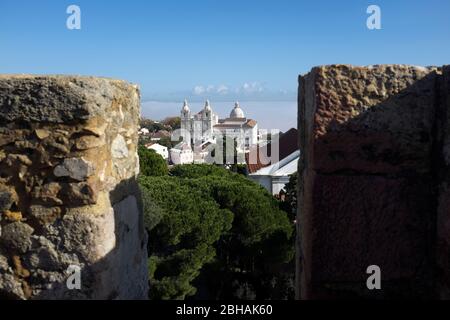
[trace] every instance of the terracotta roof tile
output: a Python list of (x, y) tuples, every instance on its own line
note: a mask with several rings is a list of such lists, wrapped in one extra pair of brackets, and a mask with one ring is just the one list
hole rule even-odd
[[(264, 155), (268, 155), (270, 158), (270, 150), (271, 152), (270, 143), (268, 145), (261, 147), (251, 149), (246, 155), (246, 160), (248, 171), (249, 173), (253, 173), (261, 169), (270, 165)], [(299, 149), (298, 144), (298, 132), (296, 128), (292, 128), (281, 135), (279, 141), (279, 161), (280, 161)], [(254, 162), (255, 157), (256, 159), (256, 163), (249, 163), (251, 159)], [(264, 156), (260, 159), (260, 155)]]
[(247, 126), (252, 128), (255, 127), (257, 123), (256, 121), (252, 119), (248, 119), (246, 123), (246, 127)]

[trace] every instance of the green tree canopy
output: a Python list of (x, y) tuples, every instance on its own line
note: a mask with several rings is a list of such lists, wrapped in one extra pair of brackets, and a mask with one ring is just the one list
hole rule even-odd
[[(288, 293), (284, 292), (280, 295), (275, 295), (274, 287), (285, 281), (285, 272), (294, 255), (293, 226), (286, 213), (279, 208), (280, 204), (265, 189), (242, 176), (220, 168), (218, 169), (209, 169), (215, 174), (195, 179), (187, 179), (186, 183), (193, 189), (200, 191), (203, 197), (212, 198), (221, 208), (225, 208), (231, 211), (234, 217), (232, 227), (228, 232), (224, 234), (216, 244), (217, 256), (212, 264), (205, 266), (203, 275), (199, 278), (199, 286), (206, 287), (209, 296), (217, 299), (250, 298), (246, 295), (240, 296), (239, 292), (244, 286), (251, 296), (260, 299), (278, 299), (287, 297)], [(218, 273), (222, 274), (220, 278), (212, 276)], [(293, 276), (292, 272), (289, 276)]]
[(143, 118), (141, 118), (140, 122), (140, 126), (144, 128), (146, 128), (151, 132), (157, 132), (159, 131), (168, 129), (163, 123), (155, 121), (151, 119)]
[(288, 217), (293, 221), (296, 219), (297, 205), (297, 191), (298, 193), (297, 184), (297, 172), (293, 173), (295, 174), (290, 175), (289, 182), (287, 183), (282, 191), (285, 197), (281, 204), (283, 210), (284, 210), (288, 213)]
[(221, 208), (211, 199), (205, 198), (197, 191), (184, 184), (181, 180), (175, 177), (148, 177), (142, 176), (139, 181), (143, 190), (145, 218), (146, 226), (149, 232), (149, 251), (151, 255), (149, 259), (149, 273), (151, 285), (150, 297), (156, 299), (183, 299), (196, 293), (196, 289), (190, 284), (199, 274), (201, 269), (206, 263), (211, 262), (215, 255), (215, 249), (213, 245), (225, 231), (231, 227), (232, 215), (230, 211)]
[(177, 116), (175, 117), (169, 117), (165, 118), (162, 122), (164, 125), (168, 126), (173, 130), (179, 129), (181, 126), (181, 118)]
[(149, 177), (141, 176), (140, 183), (143, 190), (145, 221), (149, 236), (149, 272), (151, 284), (151, 297), (158, 299), (182, 299), (190, 296), (213, 299), (240, 298), (279, 299), (287, 297), (287, 280), (292, 280), (291, 263), (294, 255), (293, 236), (293, 226), (286, 213), (280, 209), (280, 203), (262, 187), (243, 176), (214, 165), (185, 165), (172, 167), (169, 176)]
[(162, 176), (168, 174), (168, 169), (167, 164), (163, 157), (151, 149), (147, 149), (147, 148), (143, 146), (139, 146), (138, 151), (140, 163), (140, 171), (141, 175), (150, 176)]

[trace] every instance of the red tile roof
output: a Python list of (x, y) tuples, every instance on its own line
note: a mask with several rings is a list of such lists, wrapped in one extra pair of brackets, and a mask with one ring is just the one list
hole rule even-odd
[[(271, 151), (270, 144), (264, 146), (251, 149), (249, 153), (246, 154), (246, 160), (248, 171), (249, 173), (253, 173), (267, 166), (271, 165), (270, 160), (264, 155), (271, 156), (270, 151)], [(285, 133), (281, 134), (279, 141), (279, 161), (280, 161), (299, 149), (298, 144), (298, 132), (296, 128), (292, 128)], [(256, 163), (251, 163), (250, 162), (251, 159), (254, 162), (256, 157)]]
[(250, 127), (252, 128), (256, 126), (257, 122), (255, 120), (251, 119), (250, 119), (246, 122), (246, 126)]
[(291, 128), (291, 129), (281, 135), (279, 141), (279, 160), (281, 160), (285, 158), (294, 152), (298, 150), (299, 150), (298, 139), (298, 133), (297, 129), (293, 128)]
[(245, 155), (247, 167), (249, 173), (253, 173), (269, 165), (267, 158), (265, 156), (267, 153), (267, 146), (269, 145), (266, 145), (262, 147), (257, 147), (253, 148), (247, 153)]

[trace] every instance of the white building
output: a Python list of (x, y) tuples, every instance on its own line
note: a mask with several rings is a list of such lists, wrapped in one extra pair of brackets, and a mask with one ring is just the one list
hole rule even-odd
[(238, 148), (246, 152), (250, 149), (250, 147), (257, 144), (258, 140), (258, 129), (257, 122), (252, 119), (247, 119), (238, 102), (236, 102), (234, 107), (231, 111), (229, 117), (224, 119), (219, 119), (218, 115), (213, 111), (208, 99), (203, 110), (193, 115), (186, 100), (181, 111), (181, 128), (184, 141), (188, 143), (192, 146), (209, 142), (215, 143), (218, 136), (225, 136), (234, 138), (237, 142)]
[[(279, 137), (277, 149), (278, 147), (279, 153), (276, 162), (269, 162), (272, 158), (266, 156), (268, 148), (272, 147), (271, 143), (251, 150), (250, 152), (256, 152), (260, 154), (251, 158), (249, 154), (246, 158), (248, 173), (248, 178), (258, 183), (268, 190), (272, 195), (278, 195), (289, 181), (291, 175), (297, 172), (297, 167), (300, 154), (298, 147), (298, 131), (295, 129), (291, 129)], [(256, 159), (255, 163), (250, 163), (250, 158)]]
[(299, 149), (287, 157), (276, 163), (266, 167), (264, 167), (257, 171), (248, 175), (249, 178), (254, 181), (257, 182), (265, 188), (274, 195), (278, 195), (285, 186), (289, 181), (291, 175), (297, 172), (297, 167), (300, 154)]
[(200, 144), (195, 145), (193, 155), (194, 153), (194, 163), (197, 164), (201, 164), (208, 163), (208, 161), (210, 154), (210, 148), (214, 148), (214, 146), (211, 141), (207, 141), (207, 142)]
[(151, 149), (157, 151), (155, 152), (159, 154), (166, 160), (168, 160), (169, 156), (168, 148), (157, 143), (149, 143), (145, 145), (147, 149)]
[(150, 131), (146, 128), (141, 128), (140, 130), (139, 128), (138, 134), (141, 135), (149, 135), (150, 133)]
[(191, 146), (184, 142), (181, 142), (173, 148), (170, 149), (170, 158), (173, 164), (177, 165), (182, 164), (188, 164), (193, 163), (194, 159), (194, 154), (192, 150)]

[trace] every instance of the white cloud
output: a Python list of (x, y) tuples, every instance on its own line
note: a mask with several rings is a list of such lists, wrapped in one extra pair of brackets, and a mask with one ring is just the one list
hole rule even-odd
[(202, 86), (198, 85), (200, 86), (195, 86), (193, 92), (194, 90), (194, 94), (199, 95), (203, 94), (204, 92), (205, 94), (206, 89)]
[(202, 85), (198, 85), (194, 87), (193, 91), (195, 95), (202, 95), (206, 93), (211, 94), (217, 94), (224, 95), (228, 94), (229, 90), (229, 89), (226, 85), (222, 84), (218, 86), (217, 87), (213, 85), (204, 86)]
[(219, 85), (217, 88), (217, 93), (222, 95), (226, 95), (227, 94), (229, 89), (228, 88), (227, 86), (222, 84), (223, 85)]
[(211, 85), (213, 84), (205, 85), (198, 85), (194, 87), (193, 92), (196, 96), (203, 96), (208, 95), (210, 99), (214, 99), (214, 96), (219, 96), (222, 98), (227, 97), (235, 99), (239, 99), (239, 96), (244, 96), (245, 98), (260, 97), (264, 95), (270, 94), (270, 91), (266, 90), (265, 86), (260, 82), (246, 82), (240, 86), (232, 87), (225, 85), (227, 84)]
[(264, 88), (262, 84), (258, 82), (252, 82), (250, 83), (244, 83), (244, 84), (241, 88), (242, 91), (246, 93), (259, 93), (264, 91)]

